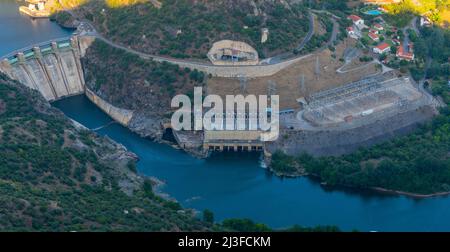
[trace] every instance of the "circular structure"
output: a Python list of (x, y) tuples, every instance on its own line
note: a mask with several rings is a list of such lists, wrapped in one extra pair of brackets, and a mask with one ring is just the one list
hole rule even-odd
[(222, 41), (215, 42), (210, 50), (207, 55), (211, 62), (215, 65), (257, 65), (259, 62), (259, 57), (257, 51), (252, 47), (245, 42), (228, 40), (220, 40)]

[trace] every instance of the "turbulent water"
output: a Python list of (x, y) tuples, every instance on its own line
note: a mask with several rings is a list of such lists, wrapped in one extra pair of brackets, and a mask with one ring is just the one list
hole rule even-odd
[[(184, 206), (200, 210), (209, 209), (215, 213), (216, 220), (235, 217), (248, 218), (265, 223), (273, 227), (285, 227), (297, 224), (308, 226), (323, 225), (336, 225), (345, 230), (356, 229), (366, 231), (374, 230), (381, 231), (450, 231), (450, 198), (444, 197), (416, 200), (400, 196), (389, 196), (366, 192), (345, 190), (326, 190), (317, 182), (306, 178), (282, 179), (274, 176), (261, 166), (259, 154), (231, 154), (217, 155), (205, 160), (200, 160), (165, 145), (155, 143), (139, 137), (118, 124), (110, 124), (98, 130), (99, 134), (106, 135), (125, 146), (139, 156), (138, 171), (145, 175), (157, 177), (167, 184), (161, 190), (179, 201)], [(32, 20), (19, 14), (17, 5), (14, 1), (0, 0), (0, 55), (28, 45), (58, 37), (70, 35), (70, 31), (62, 29), (47, 20)], [(68, 116), (92, 129), (98, 128), (109, 123), (111, 119), (82, 95), (55, 102), (54, 106), (59, 108)]]

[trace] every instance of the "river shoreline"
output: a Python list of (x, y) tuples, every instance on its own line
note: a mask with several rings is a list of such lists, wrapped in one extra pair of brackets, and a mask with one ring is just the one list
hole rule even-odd
[[(380, 193), (384, 194), (401, 195), (413, 198), (428, 198), (449, 195), (450, 192), (441, 192), (429, 194), (424, 194), (409, 192), (407, 192), (379, 187), (359, 188), (347, 185), (338, 185), (336, 186), (328, 186), (332, 189), (335, 189), (340, 186), (355, 189), (366, 189), (374, 191)], [(175, 149), (184, 151), (193, 156), (200, 159), (206, 159), (210, 155), (202, 156), (195, 152), (190, 151), (189, 149), (185, 149), (180, 146), (179, 143), (176, 143), (163, 139), (163, 129), (159, 133), (160, 137), (152, 137), (146, 136), (137, 130), (133, 129), (129, 124), (117, 121), (122, 125), (131, 131), (137, 134), (141, 137), (157, 143), (164, 144), (170, 146)], [(271, 160), (270, 155), (264, 153), (266, 166), (268, 167), (270, 172), (276, 176), (281, 178), (285, 177), (292, 178), (296, 178), (304, 176), (307, 177), (314, 177), (321, 180), (320, 175), (309, 174), (304, 171), (300, 170), (299, 171), (300, 167), (296, 167), (297, 171), (289, 174), (273, 170), (271, 167)], [(108, 111), (99, 106), (85, 93), (84, 95), (92, 102), (114, 120), (115, 120)], [(105, 101), (104, 102), (109, 106), (115, 107), (114, 106)], [(321, 182), (322, 186), (327, 186), (326, 183), (322, 183)], [(86, 88), (86, 90), (92, 91)]]
[(269, 164), (269, 171), (275, 175), (282, 178), (290, 178), (294, 179), (296, 178), (305, 177), (309, 179), (314, 179), (320, 182), (321, 185), (322, 186), (332, 190), (339, 190), (339, 188), (347, 188), (358, 191), (365, 190), (369, 190), (378, 193), (386, 195), (405, 196), (414, 199), (421, 199), (437, 197), (450, 195), (450, 191), (446, 192), (439, 192), (427, 194), (416, 193), (384, 188), (380, 187), (372, 187), (362, 188), (343, 184), (339, 184), (334, 186), (327, 185), (326, 182), (321, 182), (322, 181), (320, 176), (315, 174), (311, 174), (304, 172), (298, 172), (290, 174), (286, 174), (282, 172), (278, 172), (273, 170)]

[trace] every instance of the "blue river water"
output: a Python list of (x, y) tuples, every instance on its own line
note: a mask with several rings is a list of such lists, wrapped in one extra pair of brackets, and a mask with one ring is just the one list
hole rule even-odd
[[(158, 178), (166, 183), (162, 190), (179, 201), (185, 207), (194, 208), (199, 210), (208, 209), (213, 211), (217, 221), (232, 217), (247, 218), (278, 228), (286, 227), (296, 224), (307, 226), (324, 225), (336, 225), (347, 231), (355, 229), (363, 231), (450, 231), (450, 197), (442, 197), (417, 200), (402, 196), (385, 195), (373, 192), (338, 189), (328, 190), (322, 187), (319, 183), (307, 178), (283, 179), (272, 175), (260, 165), (258, 154), (227, 154), (217, 155), (205, 160), (196, 159), (179, 150), (141, 138), (127, 129), (117, 124), (113, 124), (97, 132), (102, 135), (106, 135), (125, 146), (139, 156), (138, 169), (141, 174)], [(62, 36), (67, 36), (71, 32), (60, 28), (47, 20), (31, 20), (19, 14), (15, 1), (0, 0), (0, 55), (31, 44)], [(53, 103), (54, 106), (60, 109), (68, 116), (92, 129), (106, 124), (112, 120), (83, 95), (69, 98)]]

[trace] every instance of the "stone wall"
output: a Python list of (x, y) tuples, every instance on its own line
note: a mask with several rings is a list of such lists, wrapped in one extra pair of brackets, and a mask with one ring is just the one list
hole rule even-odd
[(383, 142), (397, 136), (404, 135), (413, 131), (418, 125), (431, 119), (438, 111), (431, 105), (408, 111), (387, 118), (381, 119), (373, 123), (356, 128), (347, 130), (333, 130), (311, 131), (282, 130), (277, 141), (270, 143), (266, 143), (266, 150), (272, 153), (278, 150), (281, 150), (290, 155), (297, 155), (303, 152), (316, 156), (323, 156), (349, 154), (361, 147), (366, 147)]
[(171, 59), (160, 57), (153, 57), (154, 60), (160, 62), (167, 62), (178, 65), (182, 68), (196, 69), (199, 71), (205, 72), (206, 74), (210, 74), (215, 77), (222, 77), (233, 78), (240, 77), (253, 78), (271, 76), (288, 67), (295, 63), (296, 63), (311, 56), (310, 54), (305, 56), (299, 57), (285, 61), (275, 64), (262, 65), (246, 66), (219, 66), (207, 64), (184, 61), (184, 60)]
[(85, 93), (89, 100), (90, 100), (95, 104), (102, 110), (110, 116), (110, 117), (124, 126), (128, 126), (128, 125), (131, 120), (133, 116), (133, 111), (120, 108), (114, 106), (109, 103), (98, 96), (92, 91), (87, 88), (86, 89)]

